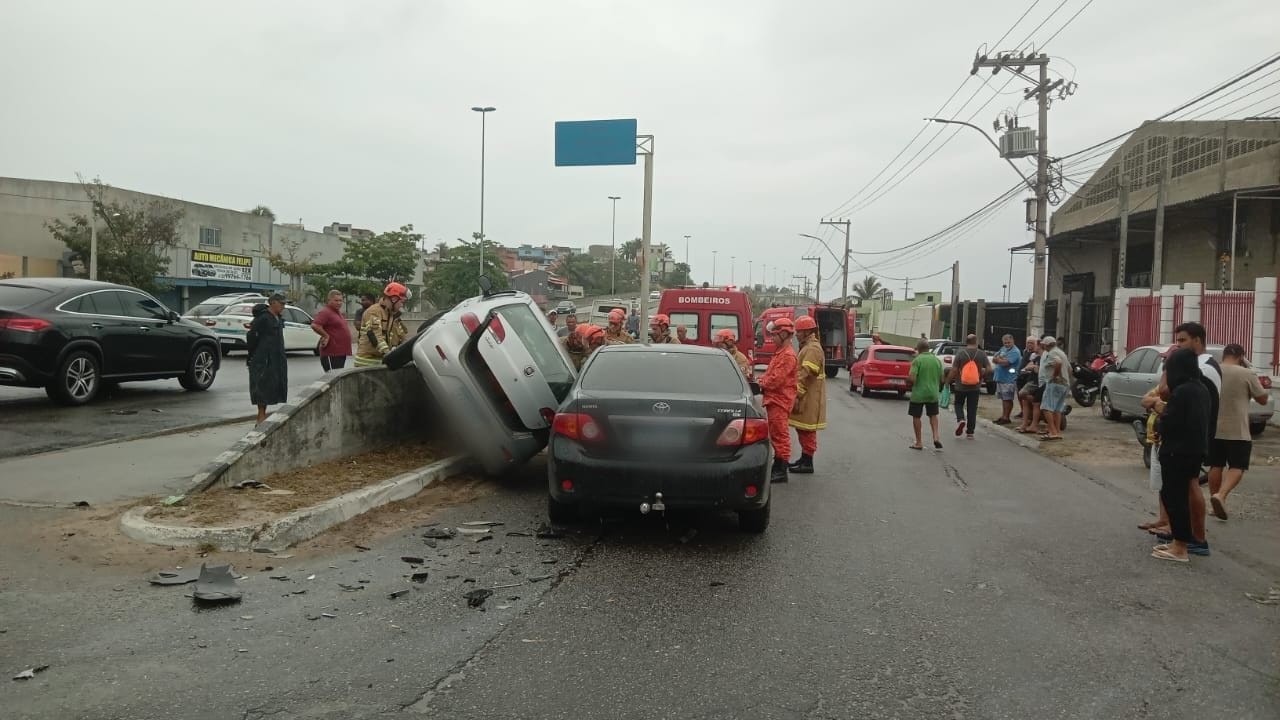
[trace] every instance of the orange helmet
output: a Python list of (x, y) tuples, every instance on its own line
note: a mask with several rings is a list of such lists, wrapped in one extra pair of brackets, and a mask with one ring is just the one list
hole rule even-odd
[(608, 323), (621, 323), (626, 321), (626, 314), (620, 309), (615, 308), (609, 312), (608, 319)]
[(784, 331), (789, 332), (794, 332), (796, 326), (790, 318), (782, 317), (772, 322), (772, 332), (780, 332)]
[(810, 315), (805, 315), (795, 319), (794, 326), (797, 331), (810, 330), (816, 330), (817, 326), (816, 321)]
[(722, 329), (717, 332), (716, 337), (716, 342), (736, 342), (736, 335), (731, 329)]
[(668, 326), (670, 325), (670, 319), (668, 315), (664, 314), (656, 314), (653, 320), (653, 324), (657, 325)]
[(410, 291), (403, 284), (396, 282), (392, 282), (386, 285), (383, 294), (389, 297), (398, 297), (403, 300), (408, 300), (411, 295)]
[(574, 330), (585, 339), (589, 340), (596, 335), (604, 335), (604, 330), (598, 326), (593, 324), (579, 324)]

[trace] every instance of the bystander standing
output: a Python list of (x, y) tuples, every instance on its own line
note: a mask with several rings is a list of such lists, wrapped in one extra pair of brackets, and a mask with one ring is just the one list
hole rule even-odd
[(939, 437), (939, 399), (944, 368), (940, 359), (930, 351), (928, 340), (922, 337), (916, 344), (916, 355), (911, 364), (909, 375), (912, 382), (908, 411), (912, 419), (914, 443), (908, 447), (915, 450), (922, 450), (922, 415), (928, 416), (935, 450), (943, 447)]
[(996, 384), (996, 394), (1002, 403), (1002, 415), (993, 422), (1002, 426), (1012, 422), (1010, 415), (1012, 411), (1017, 393), (1017, 383), (1018, 375), (1021, 365), (1022, 354), (1016, 344), (1012, 335), (1006, 334), (1002, 337), (1003, 346), (991, 360), (995, 366), (994, 377)]
[(254, 306), (254, 317), (247, 335), (249, 387), (251, 403), (257, 407), (257, 423), (263, 423), (267, 416), (266, 408), (270, 405), (285, 403), (287, 399), (287, 358), (283, 336), (284, 322), (281, 316), (287, 302), (283, 295), (277, 293), (270, 296), (267, 304)]
[(349, 324), (341, 311), (345, 297), (341, 291), (334, 289), (328, 293), (326, 304), (315, 315), (311, 328), (320, 336), (318, 352), (323, 370), (327, 373), (331, 370), (344, 368), (348, 357), (352, 354), (352, 337)]
[(1210, 502), (1215, 516), (1223, 521), (1228, 519), (1226, 503), (1227, 497), (1241, 481), (1250, 464), (1252, 448), (1252, 437), (1249, 431), (1249, 407), (1251, 401), (1266, 405), (1270, 394), (1261, 384), (1256, 373), (1247, 366), (1242, 345), (1233, 343), (1224, 347), (1221, 365), (1221, 390), (1216, 430), (1208, 452)]

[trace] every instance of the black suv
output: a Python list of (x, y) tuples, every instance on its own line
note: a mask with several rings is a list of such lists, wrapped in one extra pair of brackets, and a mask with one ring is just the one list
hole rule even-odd
[(54, 401), (68, 405), (82, 405), (94, 399), (104, 383), (175, 378), (189, 391), (205, 391), (213, 382), (220, 365), (218, 339), (211, 329), (178, 316), (148, 294), (131, 287), (102, 282), (59, 278), (25, 278), (0, 281), (0, 385), (43, 387)]

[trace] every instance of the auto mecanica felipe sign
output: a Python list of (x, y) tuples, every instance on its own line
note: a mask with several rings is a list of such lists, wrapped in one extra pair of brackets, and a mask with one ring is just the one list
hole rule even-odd
[(190, 275), (195, 278), (239, 281), (248, 282), (252, 280), (253, 257), (225, 253), (204, 251), (191, 251)]

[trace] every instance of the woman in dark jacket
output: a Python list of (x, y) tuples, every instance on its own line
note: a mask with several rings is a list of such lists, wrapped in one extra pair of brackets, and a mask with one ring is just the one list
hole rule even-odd
[(254, 309), (254, 319), (247, 335), (249, 382), (251, 401), (257, 408), (257, 422), (262, 423), (267, 417), (266, 409), (268, 405), (284, 403), (287, 399), (287, 360), (283, 335), (284, 323), (281, 317), (285, 304), (285, 298), (279, 294), (273, 294), (266, 305), (258, 304)]
[(1207, 390), (1200, 381), (1201, 375), (1197, 355), (1193, 350), (1185, 348), (1171, 353), (1165, 363), (1166, 381), (1171, 393), (1168, 402), (1157, 402), (1156, 409), (1159, 413), (1158, 428), (1162, 442), (1159, 457), (1162, 481), (1160, 496), (1169, 517), (1173, 539), (1170, 543), (1153, 548), (1152, 558), (1188, 563), (1187, 543), (1193, 542), (1189, 496), (1191, 483), (1198, 481), (1202, 460), (1207, 453), (1210, 428), (1211, 399)]

